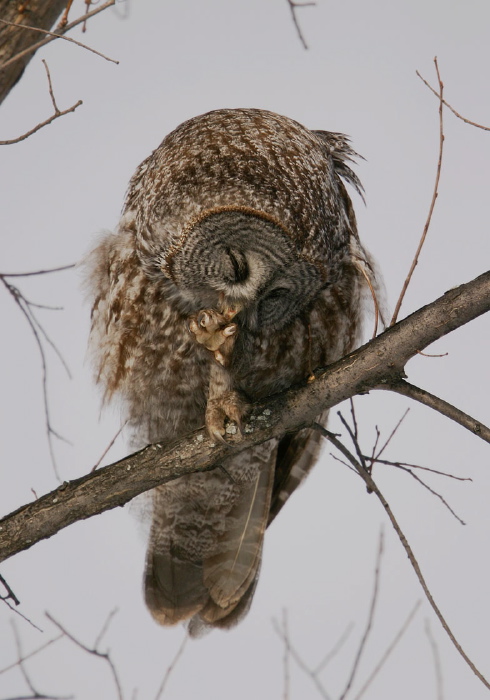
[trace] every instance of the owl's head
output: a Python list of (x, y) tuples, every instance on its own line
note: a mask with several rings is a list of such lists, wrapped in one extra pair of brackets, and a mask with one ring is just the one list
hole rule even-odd
[(195, 221), (184, 231), (176, 248), (166, 257), (166, 268), (173, 281), (186, 297), (195, 299), (198, 307), (206, 300), (206, 304), (211, 305), (215, 299), (224, 298), (226, 305), (236, 305), (241, 311), (235, 319), (252, 332), (266, 329), (277, 330), (290, 324), (311, 301), (327, 282), (318, 266), (302, 257), (298, 244), (290, 233), (278, 222), (264, 214), (243, 208), (235, 209), (222, 209), (209, 211)]

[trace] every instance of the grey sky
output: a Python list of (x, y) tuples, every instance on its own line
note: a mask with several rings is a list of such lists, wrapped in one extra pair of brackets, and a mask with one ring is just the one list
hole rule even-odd
[[(434, 181), (438, 141), (437, 101), (415, 75), (416, 68), (434, 84), (433, 56), (438, 55), (448, 101), (468, 117), (489, 125), (490, 8), (486, 1), (400, 0), (333, 2), (323, 0), (297, 13), (310, 50), (304, 51), (293, 28), (286, 0), (181, 0), (175, 3), (146, 0), (103, 13), (74, 37), (121, 61), (119, 67), (66, 42), (55, 42), (37, 54), (0, 111), (0, 139), (13, 138), (47, 117), (51, 110), (41, 58), (47, 59), (61, 110), (83, 98), (83, 106), (22, 143), (0, 150), (1, 271), (14, 272), (47, 268), (76, 261), (89, 249), (99, 231), (116, 226), (127, 184), (136, 166), (182, 120), (217, 107), (254, 106), (280, 112), (312, 128), (347, 132), (354, 148), (366, 158), (355, 167), (366, 189), (367, 208), (353, 195), (362, 239), (383, 271), (389, 306), (395, 302), (426, 217)], [(360, 668), (356, 688), (362, 684), (422, 592), (378, 503), (351, 472), (330, 457), (327, 447), (320, 464), (267, 533), (260, 582), (250, 614), (237, 629), (189, 643), (169, 682), (164, 698), (217, 700), (280, 699), (283, 695), (283, 646), (270, 623), (287, 608), (291, 641), (312, 666), (320, 662), (352, 620), (355, 626), (347, 644), (321, 677), (331, 697), (337, 697), (345, 684), (368, 612), (379, 530), (385, 523), (385, 549), (376, 622)], [(426, 579), (461, 644), (483, 672), (490, 677), (489, 459), (484, 444), (447, 420), (396, 396), (373, 395), (355, 400), (366, 449), (371, 447), (377, 424), (386, 436), (409, 404), (412, 410), (388, 451), (389, 456), (474, 478), (472, 483), (427, 477), (468, 524), (462, 528), (440, 502), (405, 475), (380, 466), (375, 474), (418, 557)], [(46, 609), (84, 642), (92, 643), (110, 610), (120, 607), (106, 638), (129, 698), (135, 686), (140, 699), (153, 698), (184, 633), (157, 627), (144, 607), (141, 591), (144, 539), (133, 516), (121, 509), (78, 524), (5, 563), (0, 569), (21, 600), (23, 612), (46, 631), (43, 635), (17, 620), (25, 650), (37, 647), (56, 632), (43, 616)], [(490, 251), (488, 230), (489, 136), (445, 113), (446, 150), (439, 197), (429, 239), (403, 308), (404, 315), (487, 269)], [(74, 444), (54, 443), (61, 478), (72, 479), (90, 470), (118, 428), (118, 411), (100, 413), (99, 398), (84, 360), (89, 310), (83, 303), (77, 272), (17, 281), (24, 294), (39, 303), (65, 306), (63, 312), (37, 312), (67, 360), (74, 376), (70, 382), (52, 352), (49, 356), (49, 394), (53, 426)], [(0, 490), (0, 512), (6, 513), (55, 486), (44, 427), (40, 363), (30, 331), (11, 299), (2, 291)], [(428, 616), (441, 658), (446, 700), (489, 696), (449, 643), (425, 601), (409, 631), (365, 696), (366, 700), (436, 698), (435, 670), (423, 622)], [(409, 364), (409, 378), (488, 423), (488, 319), (481, 319), (438, 342), (430, 351), (450, 355), (439, 359), (418, 357)], [(108, 670), (63, 640), (30, 663), (31, 675), (40, 690), (87, 700), (116, 698)], [(16, 658), (8, 610), (0, 606), (0, 669)], [(290, 700), (320, 697), (310, 679), (291, 662)], [(20, 694), (21, 678), (14, 674), (0, 676), (0, 698)], [(121, 438), (108, 456), (110, 462), (126, 453)], [(76, 0), (72, 14), (82, 13), (84, 4)], [(334, 414), (330, 427), (340, 428)]]

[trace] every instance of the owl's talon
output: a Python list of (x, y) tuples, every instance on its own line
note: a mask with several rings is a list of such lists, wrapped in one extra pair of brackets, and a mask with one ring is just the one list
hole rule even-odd
[(187, 326), (191, 333), (193, 333), (197, 342), (213, 352), (218, 363), (224, 367), (233, 349), (234, 341), (234, 337), (237, 333), (238, 327), (236, 323), (230, 323), (231, 318), (236, 314), (236, 310), (227, 310), (222, 314), (212, 309), (200, 310), (198, 314), (190, 317), (187, 322)]
[(247, 405), (238, 392), (234, 391), (229, 391), (216, 398), (209, 399), (206, 409), (206, 427), (211, 440), (228, 444), (226, 440), (226, 436), (234, 433), (226, 430), (225, 424), (227, 420), (235, 424), (240, 434), (242, 434), (242, 419), (247, 410)]

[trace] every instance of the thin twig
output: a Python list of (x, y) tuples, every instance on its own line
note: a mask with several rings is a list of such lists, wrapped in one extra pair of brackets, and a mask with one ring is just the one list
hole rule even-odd
[(303, 35), (297, 18), (296, 11), (298, 8), (316, 6), (316, 2), (305, 2), (299, 3), (292, 0), (287, 0), (288, 4), (290, 8), (292, 19), (296, 29), (297, 34), (305, 50), (307, 50), (308, 46)]
[[(13, 620), (11, 622), (16, 644), (18, 659), (15, 665), (18, 666), (27, 686), (32, 694), (31, 697), (41, 700), (71, 700), (74, 696), (61, 696), (47, 695), (39, 692), (35, 687), (24, 665), (24, 662), (28, 656), (23, 656), (22, 652), (20, 636)], [(21, 698), (13, 699), (14, 700), (22, 700)]]
[(109, 1), (67, 25), (55, 36), (51, 36), (32, 45), (9, 59), (0, 66), (0, 71), (19, 60), (25, 56), (36, 51), (43, 46), (60, 37), (59, 35), (64, 35), (74, 27), (110, 7), (114, 5), (116, 0), (109, 0)]
[(103, 637), (106, 633), (114, 617), (118, 613), (118, 608), (116, 607), (109, 613), (96, 639), (94, 644), (94, 648), (97, 649)]
[(122, 689), (115, 666), (110, 656), (110, 652), (101, 652), (94, 647), (91, 648), (82, 643), (71, 634), (57, 621), (53, 617), (49, 612), (46, 612), (46, 617), (69, 639), (75, 644), (88, 653), (104, 660), (109, 665), (115, 684), (119, 700), (123, 700), (123, 694)]
[(421, 603), (422, 602), (418, 601), (397, 633), (374, 668), (361, 688), (353, 700), (359, 700), (370, 685), (371, 683), (382, 668), (408, 628), (419, 608)]
[[(483, 130), (490, 131), (490, 127), (488, 127), (470, 120), (463, 116), (458, 112), (444, 99), (442, 101), (445, 106), (458, 118), (464, 122), (475, 127)], [(439, 98), (439, 94), (437, 92), (419, 72), (417, 69), (416, 74), (433, 93), (437, 97)]]
[(162, 696), (171, 673), (174, 669), (183, 653), (186, 645), (190, 635), (186, 634), (171, 663), (167, 667), (165, 675), (155, 697), (155, 700), (159, 700)]
[(75, 268), (77, 264), (71, 264), (63, 266), (44, 270), (34, 271), (23, 273), (0, 273), (0, 277), (24, 277), (35, 276), (54, 273), (57, 272)]
[(490, 443), (490, 428), (459, 409), (440, 398), (418, 387), (403, 380), (381, 385), (377, 388), (391, 391), (406, 396), (423, 404), (449, 418), (468, 430), (473, 434)]
[[(41, 646), (29, 653), (22, 657), (22, 661), (25, 661), (39, 653), (54, 643), (58, 641), (64, 637), (64, 634), (59, 634), (59, 635), (51, 639), (47, 642)], [(0, 670), (0, 675), (18, 666), (20, 662), (20, 658), (18, 660), (5, 667)]]
[(405, 467), (399, 466), (399, 468), (409, 474), (419, 483), (427, 490), (433, 495), (437, 497), (461, 525), (467, 525), (457, 514), (444, 498), (443, 496), (433, 489), (420, 478), (409, 469)]
[(11, 22), (0, 18), (1, 23), (18, 28), (30, 30), (42, 33), (53, 38), (59, 38), (74, 44), (91, 52), (109, 61), (119, 65), (119, 61), (113, 59), (90, 47), (85, 44), (74, 39), (63, 35), (64, 34), (48, 31), (37, 27)]
[(387, 439), (379, 450), (374, 457), (374, 461), (377, 461), (381, 455), (385, 450), (391, 441), (405, 419), (411, 409), (407, 408), (391, 432)]
[(349, 460), (356, 469), (361, 477), (365, 482), (369, 492), (374, 492), (381, 503), (385, 511), (407, 554), (409, 560), (429, 603), (454, 646), (470, 668), (485, 686), (490, 690), (490, 684), (468, 656), (457, 640), (436, 603), (429, 589), (416, 558), (407, 540), (392, 511), (390, 506), (370, 474), (364, 469), (352, 453), (333, 435), (319, 425), (313, 426), (324, 434)]
[(338, 640), (332, 648), (313, 671), (314, 674), (318, 674), (324, 670), (330, 662), (338, 653), (348, 638), (350, 634), (354, 627), (354, 623), (350, 622)]
[(284, 695), (283, 693), (284, 700), (289, 700), (290, 694), (290, 645), (288, 623), (287, 614), (287, 610), (283, 609), (283, 622), (282, 622), (284, 637), (284, 655), (283, 659), (284, 677)]
[(51, 78), (48, 66), (45, 60), (43, 59), (43, 63), (46, 71), (48, 82), (48, 88), (54, 111), (53, 115), (46, 120), (40, 123), (24, 134), (14, 139), (0, 141), (0, 145), (10, 145), (18, 143), (28, 138), (41, 129), (51, 123), (55, 120), (69, 113), (73, 112), (84, 103), (81, 99), (74, 105), (68, 109), (60, 111), (58, 107), (54, 96)]
[(429, 621), (426, 618), (425, 623), (425, 632), (430, 644), (433, 655), (436, 679), (437, 695), (437, 700), (444, 700), (443, 685), (443, 679), (440, 660), (438, 649), (434, 638), (431, 632)]
[(20, 602), (15, 594), (3, 576), (0, 573), (0, 584), (2, 584), (6, 590), (6, 595), (0, 595), (0, 599), (4, 601), (11, 599), (16, 606), (20, 605)]
[(399, 312), (416, 266), (429, 229), (438, 194), (438, 190), (441, 172), (444, 140), (443, 121), (443, 84), (440, 76), (437, 58), (435, 56), (434, 61), (439, 87), (439, 150), (437, 168), (435, 181), (432, 198), (426, 222), (414, 257), (411, 266), (404, 283), (391, 320), (390, 325), (394, 325), (397, 320)]
[(320, 695), (325, 700), (331, 700), (331, 696), (329, 695), (318, 677), (318, 673), (307, 665), (292, 644), (289, 639), (286, 638), (282, 629), (274, 618), (272, 622), (274, 630), (283, 641), (284, 644), (288, 644), (290, 655), (307, 676), (310, 677)]
[(32, 312), (26, 304), (20, 291), (0, 276), (0, 280), (5, 286), (11, 295), (24, 316), (34, 336), (40, 354), (42, 369), (42, 376), (43, 398), (46, 430), (48, 438), (48, 445), (52, 463), (56, 478), (61, 481), (56, 462), (52, 441), (52, 435), (64, 439), (54, 430), (51, 424), (47, 387), (47, 362), (45, 352), (39, 333), (33, 320), (33, 316)]
[(364, 633), (361, 639), (355, 659), (346, 685), (343, 691), (339, 697), (339, 700), (344, 700), (350, 689), (355, 678), (359, 663), (366, 645), (373, 624), (378, 594), (381, 562), (382, 558), (384, 541), (384, 533), (381, 529), (379, 540), (375, 571), (374, 584), (370, 608), (367, 622)]
[(119, 429), (109, 443), (100, 457), (96, 464), (92, 467), (91, 472), (94, 472), (99, 466), (121, 433), (126, 425), (128, 421), (125, 422)]
[(420, 465), (398, 461), (387, 460), (364, 455), (366, 460), (374, 461), (379, 464), (390, 466), (397, 468), (419, 469), (425, 471), (438, 475), (454, 479), (460, 481), (473, 481), (472, 477), (462, 477), (442, 471)]

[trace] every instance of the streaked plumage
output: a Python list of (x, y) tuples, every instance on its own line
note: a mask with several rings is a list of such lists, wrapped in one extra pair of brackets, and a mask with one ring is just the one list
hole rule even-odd
[[(98, 381), (104, 386), (106, 399), (121, 396), (135, 446), (172, 441), (206, 424), (211, 435), (222, 438), (225, 418), (239, 419), (248, 404), (305, 380), (314, 368), (327, 365), (351, 350), (359, 338), (365, 275), (375, 279), (370, 260), (359, 242), (354, 214), (342, 178), (360, 191), (360, 184), (348, 165), (354, 155), (344, 135), (307, 129), (285, 117), (255, 109), (223, 110), (193, 118), (174, 130), (138, 169), (132, 179), (117, 234), (106, 235), (89, 257), (89, 282), (93, 301), (91, 347)], [(247, 612), (256, 584), (265, 529), (314, 463), (319, 452), (319, 434), (305, 430), (228, 457), (216, 470), (183, 478), (153, 490), (153, 515), (145, 577), (146, 601), (155, 619), (164, 625), (191, 619), (190, 630), (196, 635), (204, 626), (229, 627)]]

